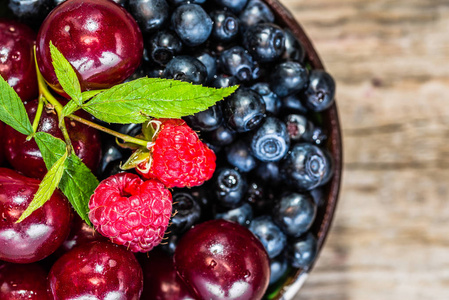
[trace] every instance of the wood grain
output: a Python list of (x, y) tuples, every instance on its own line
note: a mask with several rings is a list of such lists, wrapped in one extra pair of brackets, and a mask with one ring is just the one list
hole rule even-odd
[(295, 300), (396, 300), (449, 299), (449, 53), (449, 0), (314, 0), (280, 0), (299, 21), (314, 44), (328, 71), (333, 74), (338, 84), (337, 99), (343, 132), (344, 158), (343, 184), (336, 217), (324, 249), (314, 270)]

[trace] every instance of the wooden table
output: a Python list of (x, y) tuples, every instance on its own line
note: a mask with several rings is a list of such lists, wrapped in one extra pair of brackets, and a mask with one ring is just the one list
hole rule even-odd
[(338, 84), (337, 99), (343, 132), (344, 156), (344, 172), (339, 205), (330, 235), (314, 270), (295, 300), (394, 300), (449, 299), (449, 58), (449, 0), (281, 0), (284, 5), (292, 11), (311, 39), (329, 72), (333, 74)]

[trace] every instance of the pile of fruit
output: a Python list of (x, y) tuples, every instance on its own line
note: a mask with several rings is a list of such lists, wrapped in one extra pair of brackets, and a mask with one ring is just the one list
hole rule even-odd
[(321, 127), (323, 114), (334, 102), (335, 82), (326, 71), (311, 69), (303, 47), (290, 30), (279, 26), (271, 9), (261, 0), (10, 0), (0, 10), (7, 18), (0, 19), (0, 158), (0, 299), (254, 299), (271, 298), (293, 270), (308, 270), (317, 255), (317, 239), (310, 231), (323, 199), (322, 189), (333, 176), (333, 161), (326, 147), (326, 131)]

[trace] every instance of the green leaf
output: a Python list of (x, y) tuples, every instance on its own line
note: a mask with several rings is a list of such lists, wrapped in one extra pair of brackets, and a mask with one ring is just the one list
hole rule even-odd
[[(75, 210), (86, 223), (90, 225), (91, 224), (88, 216), (89, 209), (88, 204), (90, 198), (99, 183), (95, 176), (92, 173), (76, 155), (73, 152), (68, 158), (66, 162), (64, 171), (60, 182), (59, 187), (71, 203)], [(61, 140), (43, 132), (37, 132), (35, 138), (44, 159), (47, 169), (58, 160), (64, 154), (67, 145)]]
[[(73, 113), (78, 110), (80, 106), (76, 101), (72, 99), (65, 105), (62, 111), (63, 116), (65, 117)], [(81, 94), (83, 104), (85, 102), (96, 95), (104, 91), (105, 90), (92, 90), (90, 91), (86, 91)]]
[(22, 101), (12, 87), (0, 76), (0, 120), (7, 124), (16, 130), (25, 135), (29, 135), (33, 134), (33, 129), (30, 121), (27, 114), (25, 107)]
[(64, 117), (69, 115), (73, 113), (81, 107), (72, 99), (64, 106), (62, 110), (62, 114)]
[(80, 83), (77, 76), (75, 71), (71, 65), (58, 49), (50, 41), (50, 50), (52, 61), (53, 66), (55, 70), (56, 75), (60, 84), (65, 92), (80, 105), (82, 104), (82, 99)]
[(179, 118), (183, 116), (190, 115), (206, 109), (234, 92), (239, 86), (217, 89), (169, 79), (153, 78), (141, 78), (136, 80), (115, 86), (95, 96), (93, 99), (82, 105), (82, 108), (97, 118), (105, 122), (112, 123), (142, 123), (151, 117), (160, 118)]
[(36, 210), (43, 206), (51, 197), (56, 189), (60, 181), (64, 171), (65, 162), (67, 158), (67, 152), (64, 152), (63, 156), (59, 158), (49, 170), (42, 180), (36, 193), (35, 194), (33, 199), (25, 211), (21, 215), (16, 223), (19, 223), (32, 214)]

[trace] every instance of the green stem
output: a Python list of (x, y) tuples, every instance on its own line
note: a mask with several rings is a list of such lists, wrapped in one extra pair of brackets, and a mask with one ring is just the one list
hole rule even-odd
[(39, 125), (40, 119), (42, 115), (44, 104), (44, 97), (42, 96), (40, 96), (38, 100), (38, 105), (32, 127), (33, 127), (33, 131), (34, 133), (37, 132), (37, 129)]
[(145, 147), (147, 147), (148, 143), (148, 141), (140, 139), (127, 135), (120, 133), (100, 125), (80, 117), (72, 114), (70, 115), (66, 116), (72, 120), (79, 122), (104, 132), (121, 139), (125, 142), (127, 142), (131, 143)]
[(44, 97), (49, 103), (53, 105), (57, 113), (59, 121), (59, 127), (62, 133), (67, 146), (68, 155), (72, 154), (71, 153), (73, 148), (71, 142), (63, 117), (62, 111), (63, 107), (55, 97), (51, 93), (39, 69), (37, 64), (36, 53), (36, 48), (34, 45), (34, 52), (35, 64), (38, 82), (39, 93), (39, 97)]

